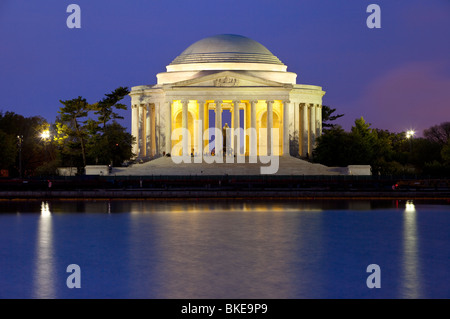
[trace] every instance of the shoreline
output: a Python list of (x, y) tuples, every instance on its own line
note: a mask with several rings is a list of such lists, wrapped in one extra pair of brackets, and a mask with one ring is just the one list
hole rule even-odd
[(439, 192), (433, 191), (336, 191), (292, 190), (255, 190), (251, 191), (241, 190), (189, 190), (183, 189), (163, 190), (137, 189), (127, 190), (97, 189), (95, 190), (60, 190), (30, 191), (0, 191), (0, 201), (41, 200), (153, 200), (155, 201), (178, 200), (200, 201), (207, 200), (297, 200), (410, 200), (418, 199), (423, 200), (446, 200), (450, 201), (450, 192), (446, 191)]

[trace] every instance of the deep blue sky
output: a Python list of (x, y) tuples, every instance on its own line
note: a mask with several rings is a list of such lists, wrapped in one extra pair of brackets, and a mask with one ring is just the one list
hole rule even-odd
[[(58, 101), (82, 96), (94, 103), (119, 86), (131, 86), (156, 83), (156, 75), (189, 45), (205, 37), (217, 34), (230, 33), (244, 35), (263, 44), (288, 66), (288, 71), (298, 73), (297, 83), (319, 85), (326, 91), (323, 103), (335, 108), (346, 115), (338, 122), (348, 130), (356, 118), (362, 116), (375, 127), (398, 132), (413, 128), (421, 132), (425, 128), (450, 120), (450, 0), (384, 0), (380, 1), (346, 0), (316, 0), (312, 1), (292, 0), (191, 0), (187, 1), (159, 0), (73, 0), (69, 1), (53, 0), (32, 1), (18, 0), (0, 0), (0, 110), (11, 111), (27, 116), (40, 115), (53, 123), (61, 105)], [(369, 29), (366, 25), (366, 8), (371, 2), (381, 6), (382, 29)], [(81, 29), (68, 29), (66, 8), (71, 2), (81, 6)], [(130, 110), (122, 124), (130, 128)], [(128, 96), (125, 103), (131, 102)]]

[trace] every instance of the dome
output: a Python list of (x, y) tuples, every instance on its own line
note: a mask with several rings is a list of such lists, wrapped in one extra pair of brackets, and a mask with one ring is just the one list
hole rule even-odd
[(243, 36), (230, 34), (222, 34), (208, 37), (198, 41), (191, 45), (172, 61), (170, 65), (206, 63), (257, 63), (264, 64), (285, 65), (264, 46), (258, 42)]

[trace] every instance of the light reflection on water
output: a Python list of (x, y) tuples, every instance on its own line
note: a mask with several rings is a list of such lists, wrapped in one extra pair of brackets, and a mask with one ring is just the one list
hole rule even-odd
[[(300, 242), (289, 239), (287, 234), (295, 233), (295, 224), (287, 221), (282, 217), (272, 213), (265, 212), (257, 216), (251, 215), (227, 216), (222, 213), (218, 213), (206, 216), (201, 213), (178, 214), (162, 217), (165, 221), (158, 231), (158, 262), (155, 270), (159, 274), (155, 277), (163, 280), (158, 284), (162, 289), (158, 292), (162, 298), (184, 298), (188, 296), (195, 298), (220, 298), (230, 293), (237, 298), (243, 298), (250, 293), (261, 298), (286, 298), (295, 295), (295, 284), (291, 280), (292, 273), (288, 266), (294, 262), (295, 254), (291, 254), (295, 249), (294, 244)], [(140, 259), (143, 255), (135, 255)], [(277, 287), (284, 288), (277, 291)]]
[[(3, 256), (9, 265), (26, 260), (21, 269), (29, 268), (33, 278), (32, 283), (22, 278), (23, 272), (11, 270), (5, 275), (0, 274), (0, 298), (27, 298), (435, 298), (450, 298), (450, 290), (437, 278), (448, 274), (450, 253), (441, 249), (450, 245), (448, 206), (437, 205), (425, 206), (411, 202), (334, 201), (261, 202), (227, 201), (206, 202), (182, 201), (164, 202), (142, 201), (105, 201), (63, 202), (48, 202), (5, 205), (5, 210), (12, 212), (41, 212), (38, 216), (34, 214), (16, 214), (35, 225), (35, 233), (21, 233), (20, 259), (12, 253)], [(68, 289), (65, 285), (67, 275), (66, 266), (73, 263), (80, 265), (82, 274), (82, 289)], [(382, 289), (369, 289), (365, 286), (367, 275), (366, 266), (373, 263), (381, 265)], [(1, 230), (10, 228), (14, 215), (0, 214), (0, 249), (8, 243)], [(420, 214), (427, 214), (427, 224), (421, 229), (418, 218)], [(427, 260), (428, 256), (434, 254), (433, 249), (438, 249), (439, 259)], [(9, 295), (12, 286), (18, 294)]]
[(403, 246), (404, 244), (403, 253), (404, 254), (403, 261), (403, 272), (404, 276), (403, 280), (404, 290), (403, 288), (404, 294), (402, 297), (407, 298), (421, 298), (420, 287), (420, 281), (418, 267), (419, 267), (418, 254), (418, 241), (416, 211), (414, 203), (412, 200), (406, 202), (403, 220)]
[(38, 223), (38, 228), (36, 242), (36, 263), (34, 267), (35, 271), (34, 286), (33, 291), (34, 293), (33, 298), (55, 298), (54, 267), (53, 252), (54, 254), (52, 223), (50, 207), (47, 201), (41, 203), (41, 212)]

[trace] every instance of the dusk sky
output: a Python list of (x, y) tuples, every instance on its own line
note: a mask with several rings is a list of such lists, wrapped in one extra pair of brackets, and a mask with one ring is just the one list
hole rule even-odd
[[(356, 118), (363, 116), (373, 127), (398, 132), (414, 129), (420, 133), (426, 128), (450, 120), (450, 0), (371, 0), (317, 0), (313, 1), (293, 0), (216, 0), (164, 1), (74, 0), (70, 1), (52, 0), (33, 1), (17, 0), (0, 0), (0, 111), (10, 111), (27, 116), (40, 115), (53, 123), (61, 106), (59, 101), (83, 96), (92, 104), (117, 87), (156, 84), (156, 74), (165, 71), (165, 66), (191, 44), (208, 36), (227, 33), (243, 35), (263, 44), (288, 67), (288, 71), (298, 73), (297, 84), (321, 85), (326, 92), (323, 103), (346, 115), (337, 122), (348, 130)], [(68, 29), (66, 8), (71, 2), (81, 6), (81, 29)], [(371, 2), (381, 6), (381, 29), (368, 29), (366, 8)], [(131, 128), (131, 114), (130, 109), (121, 124)], [(127, 97), (124, 103), (129, 105), (131, 99)]]

